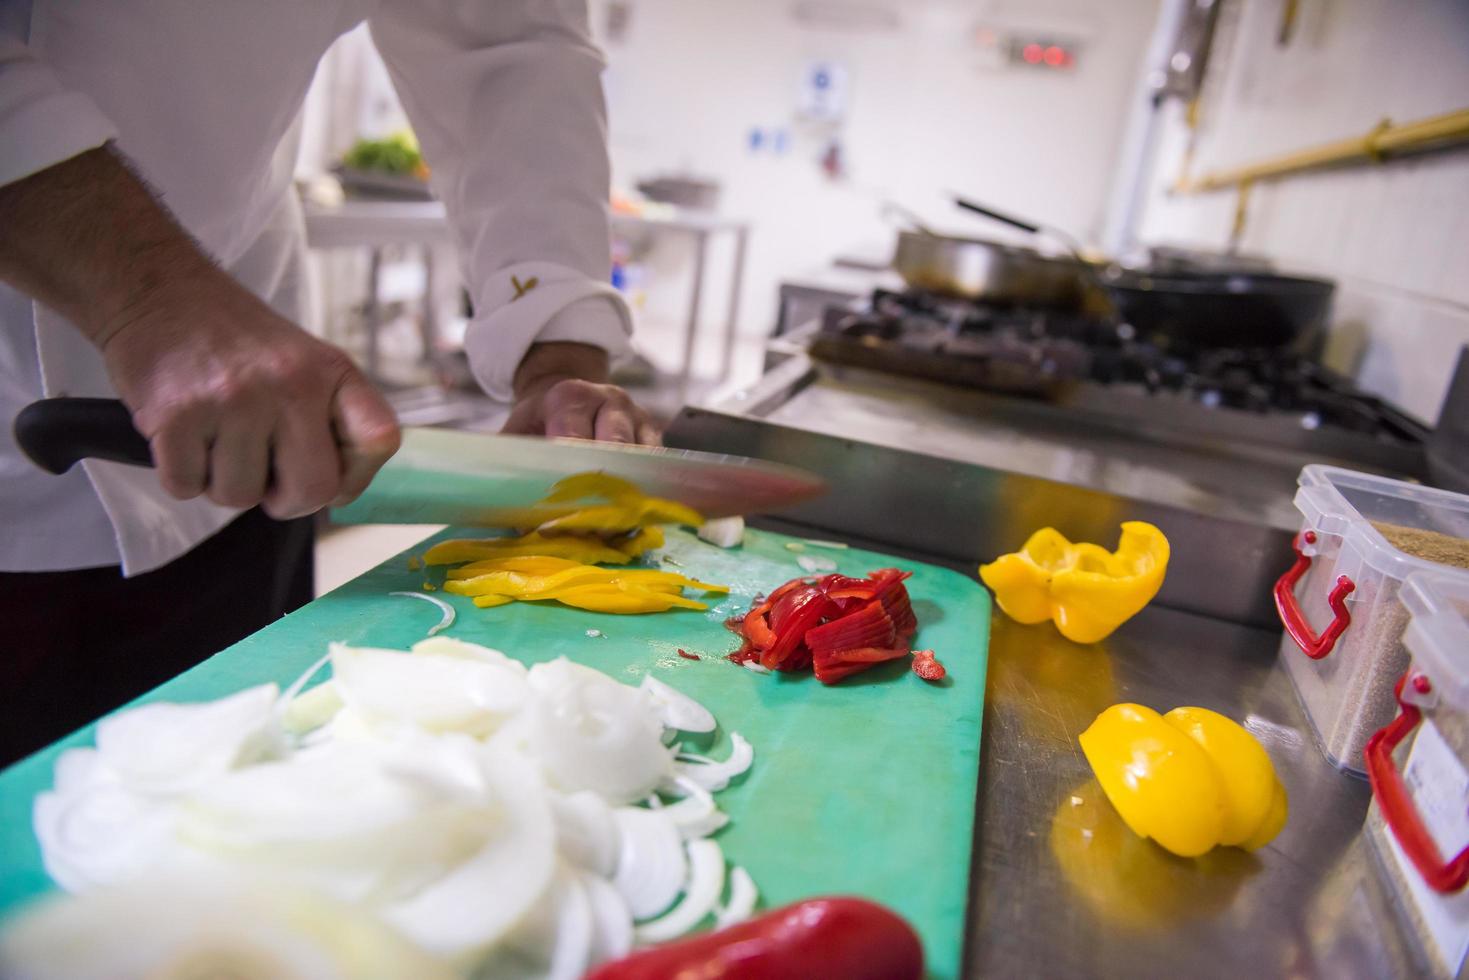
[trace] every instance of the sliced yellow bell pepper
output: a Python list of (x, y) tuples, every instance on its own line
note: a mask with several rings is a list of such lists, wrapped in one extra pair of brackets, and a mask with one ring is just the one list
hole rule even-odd
[(457, 539), (440, 542), (427, 550), (422, 558), (427, 565), (443, 565), (519, 556), (556, 557), (583, 563), (625, 564), (636, 555), (609, 545), (595, 538), (587, 538), (564, 535), (542, 535), (537, 532), (514, 538)]
[(1118, 704), (1104, 710), (1078, 740), (1101, 787), (1129, 829), (1182, 857), (1196, 857), (1220, 845), (1257, 849), (1272, 840), (1284, 825), (1288, 811), (1286, 795), (1267, 753), (1247, 730), (1223, 715), (1198, 707), (1178, 708), (1164, 715), (1138, 704)]
[(699, 513), (677, 502), (655, 498), (646, 498), (635, 501), (627, 501), (586, 507), (569, 514), (545, 521), (537, 529), (542, 532), (588, 531), (602, 533), (631, 531), (648, 525), (673, 524), (700, 525), (704, 521)]
[(707, 610), (707, 604), (682, 596), (683, 588), (696, 588), (705, 592), (728, 593), (728, 586), (696, 580), (680, 574), (656, 569), (605, 568), (550, 558), (523, 557), (477, 562), (476, 574), (465, 578), (449, 577), (443, 586), (446, 592), (473, 597), (477, 606), (492, 607), (514, 600), (531, 602), (551, 600), (589, 610), (618, 613), (660, 612), (673, 607)]
[(1094, 544), (1072, 543), (1053, 528), (1043, 528), (1032, 534), (1019, 552), (1008, 554), (978, 568), (982, 581), (991, 589), (1000, 608), (1019, 623), (1032, 624), (1052, 620), (1064, 637), (1079, 643), (1094, 643), (1106, 637), (1150, 602), (1163, 583), (1170, 552), (1167, 538), (1151, 523), (1124, 522), (1118, 549), (1112, 553)]

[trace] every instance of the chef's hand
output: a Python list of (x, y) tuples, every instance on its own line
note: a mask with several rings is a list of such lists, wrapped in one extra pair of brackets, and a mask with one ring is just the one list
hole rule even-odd
[(277, 520), (307, 515), (329, 504), (344, 505), (363, 491), (382, 464), (397, 450), (401, 436), (393, 410), (341, 350), (322, 342), (279, 315), (228, 276), (211, 267), (192, 277), (176, 279), (98, 338), (109, 374), (143, 435), (149, 439), (162, 485), (175, 498), (188, 499), (203, 494), (216, 503), (245, 509), (259, 504)]
[(113, 382), (151, 446), (163, 487), (183, 499), (204, 494), (219, 504), (243, 508), (261, 504), (274, 517), (294, 517), (358, 495), (400, 442), (393, 411), (343, 354), (284, 319), (212, 263), (110, 146), (85, 152), (0, 188), (0, 278), (61, 313), (100, 349)]
[(503, 429), (506, 433), (594, 439), (611, 442), (661, 445), (661, 434), (647, 413), (620, 387), (604, 383), (608, 372), (607, 353), (598, 347), (577, 343), (553, 342), (533, 345), (517, 370), (514, 380), (515, 405)]

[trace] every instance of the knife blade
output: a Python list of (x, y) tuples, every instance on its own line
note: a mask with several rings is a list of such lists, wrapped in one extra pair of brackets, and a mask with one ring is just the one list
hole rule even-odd
[[(818, 497), (827, 490), (825, 480), (795, 466), (697, 451), (600, 443), (584, 440), (483, 434), (431, 428), (405, 428), (402, 447), (355, 502), (331, 512), (335, 523), (423, 523), (525, 528), (579, 508), (582, 503), (541, 504), (561, 479), (578, 473), (601, 472), (630, 481), (645, 494), (675, 500), (710, 518), (764, 512)], [(17, 415), (14, 427), (17, 444), (41, 469), (62, 474), (83, 458), (93, 458), (143, 466), (154, 465), (147, 441), (134, 427), (126, 406), (114, 399), (50, 398), (30, 404)]]

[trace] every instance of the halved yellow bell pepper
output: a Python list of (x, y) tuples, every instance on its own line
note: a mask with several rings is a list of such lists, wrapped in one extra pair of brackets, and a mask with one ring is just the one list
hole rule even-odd
[(1117, 704), (1103, 711), (1079, 739), (1081, 748), (1106, 795), (1131, 830), (1182, 857), (1196, 857), (1220, 845), (1257, 849), (1272, 840), (1284, 826), (1288, 812), (1287, 798), (1267, 753), (1249, 732), (1229, 718), (1207, 709), (1192, 707), (1177, 708), (1164, 715), (1138, 704)]
[(1115, 553), (1093, 544), (1071, 542), (1053, 528), (1043, 528), (1032, 534), (1019, 552), (1007, 554), (979, 568), (980, 577), (995, 595), (996, 602), (1007, 615), (1024, 625), (1052, 620), (1064, 637), (1079, 643), (1094, 643), (1106, 637), (1150, 602), (1162, 585), (1170, 553), (1169, 542), (1160, 530), (1149, 523), (1133, 521), (1123, 523), (1120, 543)]

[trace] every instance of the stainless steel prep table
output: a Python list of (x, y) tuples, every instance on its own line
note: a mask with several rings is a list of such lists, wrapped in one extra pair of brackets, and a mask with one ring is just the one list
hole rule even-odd
[[(812, 378), (813, 366), (797, 358), (717, 410), (686, 410), (667, 432), (670, 445), (765, 456), (811, 467), (833, 481), (833, 495), (764, 524), (781, 531), (831, 538), (944, 564), (973, 575), (976, 559), (1010, 549), (1046, 522), (1110, 543), (1119, 520), (1139, 516), (1161, 523), (1174, 542), (1174, 562), (1164, 596), (1103, 644), (1085, 648), (1064, 643), (1049, 626), (1019, 627), (997, 612), (991, 640), (966, 961), (971, 976), (1209, 976), (1376, 977), (1414, 974), (1360, 831), (1370, 795), (1366, 784), (1325, 764), (1276, 658), (1280, 632), (1270, 624), (1268, 584), (1289, 564), (1287, 514), (1279, 507), (1279, 478), (1298, 463), (1278, 452), (1259, 455), (1245, 481), (1265, 480), (1250, 508), (1193, 477), (1218, 471), (1218, 462), (1195, 453), (1200, 469), (1162, 467), (1163, 458), (1135, 451), (1106, 478), (1122, 481), (1110, 489), (1085, 488), (964, 459), (964, 434), (945, 422), (963, 396), (947, 388), (948, 400), (917, 396), (911, 383), (871, 377)], [(1240, 720), (1267, 744), (1290, 796), (1291, 816), (1281, 837), (1254, 856), (1227, 849), (1202, 862), (1182, 861), (1122, 833), (1079, 751), (1076, 737), (1104, 706), (1132, 700), (1161, 709), (1199, 704)], [(1149, 478), (1183, 472), (1182, 482)]]

